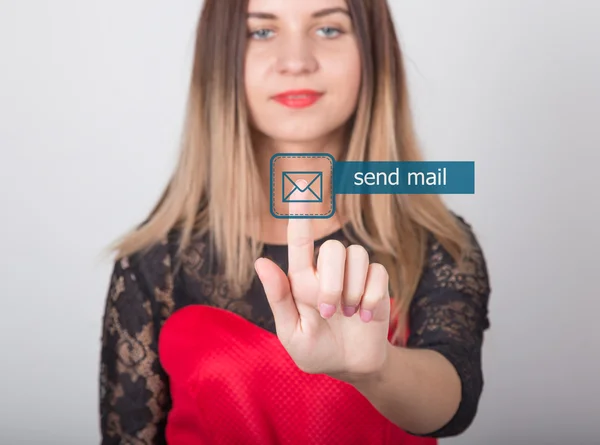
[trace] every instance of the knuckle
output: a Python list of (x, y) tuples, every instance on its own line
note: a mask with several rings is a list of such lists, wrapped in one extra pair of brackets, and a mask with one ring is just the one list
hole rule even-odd
[(350, 256), (354, 258), (366, 258), (368, 261), (369, 255), (367, 251), (362, 245), (354, 244), (349, 246), (346, 250), (347, 250), (347, 255)]
[(305, 269), (296, 271), (295, 270), (291, 270), (287, 272), (287, 277), (290, 283), (290, 289), (293, 295), (298, 293), (305, 287), (306, 282), (310, 282), (311, 278), (310, 271)]
[(361, 299), (363, 295), (363, 293), (359, 291), (353, 290), (349, 290), (351, 291), (345, 291), (342, 297), (343, 299), (346, 304), (350, 303), (354, 304), (359, 302)]
[(320, 252), (334, 253), (338, 253), (343, 252), (344, 254), (346, 250), (345, 247), (340, 241), (336, 240), (327, 240), (322, 244), (320, 248)]
[(341, 297), (342, 293), (342, 289), (334, 288), (325, 288), (321, 290), (321, 296), (323, 301), (327, 302), (331, 302), (336, 301)]
[(372, 263), (369, 267), (369, 271), (374, 277), (384, 279), (387, 281), (389, 277), (387, 270), (382, 264), (378, 263)]
[(303, 247), (310, 246), (313, 242), (312, 238), (309, 236), (295, 236), (289, 240), (289, 243), (294, 247)]

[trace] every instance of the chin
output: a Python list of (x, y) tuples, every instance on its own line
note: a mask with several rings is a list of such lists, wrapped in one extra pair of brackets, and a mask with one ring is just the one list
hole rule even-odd
[[(323, 143), (336, 135), (341, 131), (345, 121), (324, 123), (322, 119), (319, 123), (313, 120), (310, 122), (294, 122), (284, 123), (280, 121), (280, 125), (276, 127), (269, 125), (259, 129), (262, 135), (278, 143), (285, 144), (305, 145), (310, 144)], [(289, 149), (293, 150), (293, 146)]]
[(330, 132), (298, 132), (294, 131), (290, 132), (283, 132), (279, 131), (266, 135), (271, 139), (277, 143), (284, 144), (304, 145), (317, 143), (325, 140), (332, 135)]

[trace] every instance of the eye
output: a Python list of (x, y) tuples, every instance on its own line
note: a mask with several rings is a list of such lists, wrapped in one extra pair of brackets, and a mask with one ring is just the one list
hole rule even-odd
[(258, 30), (249, 32), (249, 36), (254, 39), (261, 40), (265, 40), (271, 37), (273, 32), (272, 30), (266, 29), (260, 29)]
[(318, 30), (318, 31), (323, 37), (330, 38), (334, 38), (342, 34), (343, 32), (339, 29), (332, 27), (323, 27)]

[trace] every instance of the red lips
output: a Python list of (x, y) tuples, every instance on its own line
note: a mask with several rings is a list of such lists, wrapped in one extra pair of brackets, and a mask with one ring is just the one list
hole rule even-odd
[(273, 97), (274, 100), (283, 105), (290, 108), (303, 108), (311, 106), (321, 98), (323, 94), (317, 91), (311, 90), (291, 90), (279, 94)]

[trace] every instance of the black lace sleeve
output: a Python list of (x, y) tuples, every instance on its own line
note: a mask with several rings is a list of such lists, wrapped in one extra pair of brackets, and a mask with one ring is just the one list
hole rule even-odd
[(107, 298), (103, 322), (101, 350), (100, 377), (100, 423), (102, 444), (154, 445), (166, 443), (164, 433), (169, 401), (167, 380), (159, 362), (157, 347), (157, 332), (156, 301), (152, 294), (152, 287), (140, 279), (140, 275), (127, 258), (115, 263)]
[(490, 289), (487, 267), (482, 250), (469, 226), (462, 220), (472, 236), (474, 248), (461, 272), (451, 257), (437, 241), (433, 240), (430, 245), (428, 263), (420, 286), (411, 306), (410, 319), (411, 334), (407, 346), (436, 350), (447, 358), (457, 370), (462, 384), (462, 400), (454, 417), (443, 427), (427, 436), (442, 438), (456, 436), (464, 432), (474, 420), (483, 388), (482, 359), (481, 354), (484, 331), (490, 327), (488, 316), (488, 304)]

